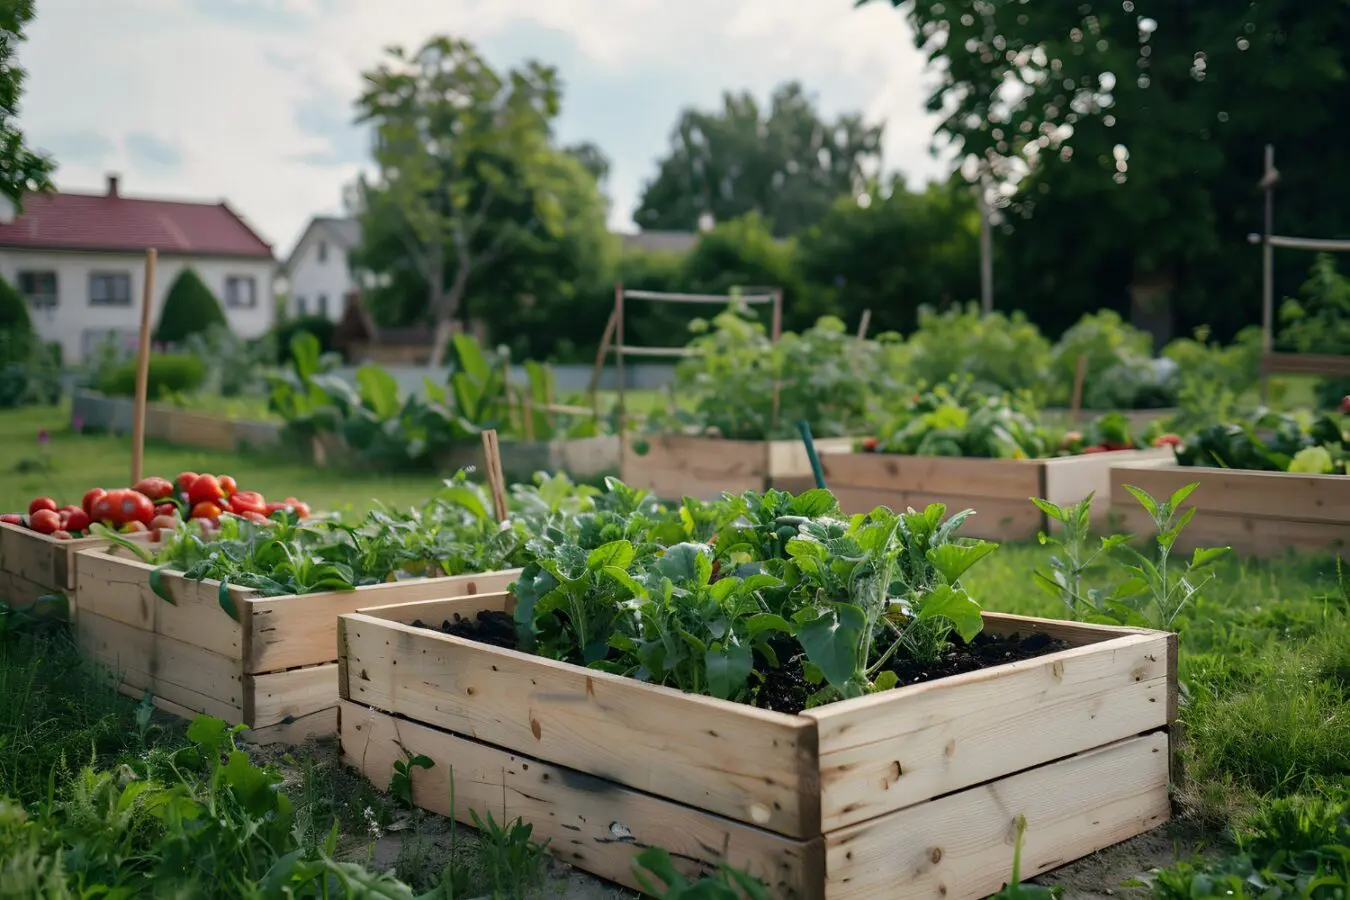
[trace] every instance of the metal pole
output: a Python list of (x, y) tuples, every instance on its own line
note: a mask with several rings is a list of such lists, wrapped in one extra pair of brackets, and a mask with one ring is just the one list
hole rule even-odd
[(986, 194), (987, 180), (982, 174), (977, 190), (977, 196), (980, 215), (980, 228), (981, 304), (983, 313), (988, 314), (993, 311), (993, 278), (992, 255), (992, 238), (989, 207)]

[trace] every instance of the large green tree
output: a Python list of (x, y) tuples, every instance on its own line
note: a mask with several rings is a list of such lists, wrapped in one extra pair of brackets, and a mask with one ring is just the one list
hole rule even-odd
[(29, 192), (49, 190), (51, 186), (50, 176), (56, 165), (50, 158), (30, 150), (16, 122), (25, 73), (13, 57), (24, 38), (24, 29), (33, 19), (35, 12), (33, 0), (0, 0), (0, 193), (21, 209), (24, 195)]
[(633, 220), (643, 229), (689, 231), (697, 229), (705, 213), (720, 223), (754, 211), (769, 221), (776, 236), (792, 235), (821, 219), (839, 195), (856, 191), (880, 164), (882, 127), (866, 125), (860, 114), (843, 114), (832, 122), (824, 120), (800, 84), (793, 82), (777, 87), (766, 110), (750, 93), (725, 94), (721, 111), (684, 110), (672, 134), (669, 154), (661, 161), (657, 177), (646, 186)]
[(512, 241), (534, 233), (557, 233), (563, 224), (557, 199), (544, 185), (550, 125), (560, 109), (556, 70), (533, 61), (501, 75), (467, 41), (441, 36), (429, 40), (416, 54), (394, 47), (380, 65), (364, 74), (366, 87), (358, 102), (358, 121), (374, 124), (376, 180), (361, 183), (361, 222), (376, 242), (394, 237), (401, 246), (411, 270), (426, 288), (426, 310), (437, 331), (431, 365), (441, 366), (452, 325), (459, 316), (472, 278), (501, 255)]
[[(1333, 236), (1350, 232), (1350, 181), (1326, 177), (1340, 168), (1339, 153), (1350, 136), (1346, 64), (1350, 46), (1350, 1), (1263, 0), (1259, 3), (1045, 0), (891, 0), (906, 11), (920, 45), (941, 74), (929, 106), (943, 113), (938, 135), (953, 141), (971, 169), (983, 168), (1012, 189), (1003, 211), (1009, 236), (1001, 249), (1018, 299), (1035, 296), (1065, 319), (1075, 318), (1083, 305), (1117, 305), (1163, 338), (1176, 327), (1214, 319), (1226, 332), (1259, 314), (1257, 253), (1245, 243), (1246, 234), (1260, 229), (1261, 201), (1255, 185), (1260, 175), (1263, 143), (1276, 142), (1282, 165), (1279, 229)], [(1295, 274), (1308, 266), (1293, 259)]]

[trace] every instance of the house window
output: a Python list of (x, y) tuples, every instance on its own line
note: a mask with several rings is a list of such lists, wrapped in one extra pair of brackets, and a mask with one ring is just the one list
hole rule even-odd
[(297, 314), (302, 317), (307, 314), (307, 302), (305, 296), (298, 296), (296, 299)]
[(91, 305), (114, 306), (131, 306), (131, 279), (128, 273), (95, 272), (90, 274), (89, 301)]
[(328, 246), (326, 242), (322, 241), (318, 245), (318, 261), (321, 263), (326, 263), (328, 256)]
[(252, 276), (228, 276), (226, 280), (225, 298), (227, 308), (253, 308), (257, 306), (256, 281)]
[(30, 305), (36, 309), (54, 309), (58, 304), (58, 283), (56, 271), (20, 271), (18, 275), (19, 287), (20, 292), (25, 295)]
[(327, 317), (328, 313), (328, 298), (326, 294), (319, 294), (317, 300), (317, 311), (318, 315)]

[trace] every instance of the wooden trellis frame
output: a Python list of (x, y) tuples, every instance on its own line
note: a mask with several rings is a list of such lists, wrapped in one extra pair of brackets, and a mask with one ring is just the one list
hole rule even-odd
[(1319, 252), (1350, 252), (1350, 240), (1304, 238), (1275, 235), (1273, 225), (1274, 192), (1280, 175), (1274, 164), (1274, 146), (1266, 144), (1263, 176), (1259, 185), (1264, 194), (1264, 233), (1248, 235), (1249, 242), (1262, 245), (1263, 266), (1262, 309), (1263, 321), (1260, 393), (1262, 404), (1268, 400), (1268, 379), (1271, 374), (1310, 374), (1350, 378), (1350, 355), (1277, 353), (1273, 349), (1274, 317), (1273, 254), (1275, 248), (1298, 249)]
[[(725, 295), (664, 292), (626, 289), (620, 281), (615, 287), (615, 303), (601, 342), (589, 390), (594, 396), (604, 361), (610, 352), (614, 353), (618, 388), (618, 431), (621, 436), (626, 432), (627, 413), (626, 408), (625, 357), (642, 356), (664, 358), (684, 358), (693, 354), (685, 347), (645, 347), (626, 344), (624, 324), (626, 301), (631, 300), (663, 303), (731, 305), (734, 301), (748, 306), (771, 305), (770, 341), (775, 344), (781, 339), (783, 294), (779, 287), (754, 288), (746, 293)], [(779, 382), (775, 380), (771, 418), (772, 426), (776, 427), (779, 411)], [(622, 467), (624, 452), (621, 448), (620, 463)]]

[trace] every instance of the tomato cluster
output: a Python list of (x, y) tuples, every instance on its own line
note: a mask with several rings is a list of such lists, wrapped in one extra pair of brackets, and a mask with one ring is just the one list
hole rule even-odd
[(158, 540), (162, 529), (175, 529), (185, 518), (198, 520), (205, 526), (214, 526), (223, 514), (232, 514), (264, 524), (278, 510), (291, 510), (301, 519), (311, 515), (308, 505), (290, 496), (283, 502), (268, 503), (258, 491), (240, 491), (234, 477), (183, 472), (173, 481), (158, 477), (146, 477), (131, 488), (109, 491), (95, 487), (84, 495), (81, 506), (60, 506), (51, 497), (38, 497), (30, 503), (27, 516), (19, 513), (0, 515), (0, 522), (30, 529), (57, 539), (69, 539), (87, 534), (92, 524), (98, 522), (125, 533), (150, 532), (153, 539)]

